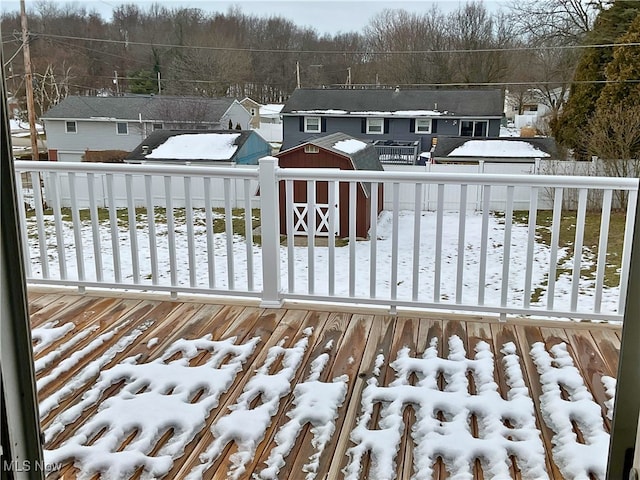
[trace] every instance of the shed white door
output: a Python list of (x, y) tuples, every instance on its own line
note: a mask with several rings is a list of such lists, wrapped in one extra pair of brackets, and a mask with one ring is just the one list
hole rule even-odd
[[(330, 212), (331, 206), (328, 204), (321, 204), (315, 203), (315, 231), (314, 236), (329, 236), (330, 228)], [(293, 208), (294, 234), (300, 234), (309, 235), (309, 230), (308, 203), (294, 203)], [(334, 235), (339, 235), (340, 216), (338, 186), (339, 182), (329, 182), (328, 188), (333, 189), (334, 191), (335, 204), (332, 206), (335, 218), (334, 221)]]

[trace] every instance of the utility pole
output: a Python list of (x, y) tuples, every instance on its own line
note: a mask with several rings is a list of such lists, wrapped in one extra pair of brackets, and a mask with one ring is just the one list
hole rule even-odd
[(120, 92), (119, 87), (118, 72), (116, 71), (114, 71), (114, 78), (113, 83), (115, 84), (116, 88), (116, 95), (117, 93), (118, 97)]
[(159, 70), (158, 69), (157, 75), (158, 93), (158, 95), (161, 95), (161, 74)]
[(296, 63), (296, 69), (297, 87), (298, 89), (301, 88), (300, 73), (300, 68), (298, 60)]
[(351, 67), (348, 67), (348, 70), (347, 85), (351, 86), (350, 85), (352, 84), (351, 71)]
[(30, 136), (32, 152), (32, 160), (39, 160), (39, 155), (37, 143), (37, 135), (35, 117), (35, 109), (31, 61), (29, 43), (29, 35), (28, 30), (25, 4), (25, 0), (20, 0), (22, 37), (23, 43), (23, 51), (25, 74), (25, 83), (27, 106), (27, 110), (30, 129)]

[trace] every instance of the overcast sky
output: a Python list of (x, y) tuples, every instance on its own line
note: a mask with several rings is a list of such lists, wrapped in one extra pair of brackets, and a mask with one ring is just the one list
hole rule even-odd
[[(333, 0), (326, 1), (310, 0), (238, 0), (234, 1), (212, 0), (194, 0), (186, 1), (161, 0), (154, 2), (165, 5), (170, 8), (182, 8), (195, 7), (207, 12), (226, 12), (231, 6), (239, 6), (243, 13), (264, 17), (279, 16), (289, 19), (300, 27), (313, 27), (319, 34), (357, 31), (360, 32), (373, 16), (385, 9), (402, 9), (412, 12), (425, 12), (435, 4), (443, 11), (450, 11), (466, 3), (466, 1), (452, 0), (424, 0), (406, 1), (384, 0), (349, 0), (345, 1)], [(48, 0), (62, 5), (73, 4), (86, 7), (89, 11), (96, 10), (106, 19), (110, 19), (110, 13), (116, 7), (124, 3), (135, 3), (145, 9), (155, 1), (149, 0), (89, 0), (81, 2), (64, 0)], [(15, 0), (2, 0), (2, 11), (19, 10), (19, 2)], [(498, 9), (505, 2), (498, 0), (484, 0), (484, 4), (492, 10)], [(26, 0), (27, 10), (35, 8), (36, 0)]]

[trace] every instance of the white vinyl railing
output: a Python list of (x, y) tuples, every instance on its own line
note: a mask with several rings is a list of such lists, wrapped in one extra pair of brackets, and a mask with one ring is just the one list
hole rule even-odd
[[(382, 172), (278, 168), (275, 158), (264, 158), (259, 169), (245, 168), (16, 162), (21, 209), (22, 234), (27, 250), (27, 276), (30, 283), (150, 290), (259, 297), (265, 306), (278, 306), (285, 300), (371, 304), (471, 312), (597, 319), (621, 321), (624, 310), (638, 187), (638, 179), (553, 176)], [(299, 182), (305, 183), (306, 212), (325, 212), (324, 216), (308, 215), (304, 237), (294, 232), (294, 204), (299, 204)], [(514, 192), (525, 190), (529, 200), (525, 211), (514, 212)], [(624, 226), (609, 220), (621, 198), (626, 205)], [(368, 239), (356, 238), (356, 225), (365, 215), (371, 224)], [(349, 228), (343, 240), (325, 233), (338, 231), (338, 217), (348, 219)], [(425, 192), (437, 192), (434, 210), (423, 210)], [(550, 225), (542, 222), (539, 204), (552, 204)], [(392, 207), (381, 212), (361, 207), (378, 204), (381, 194)], [(96, 185), (104, 185), (107, 200), (100, 207), (95, 200)], [(597, 245), (585, 244), (585, 232), (596, 228)], [(369, 194), (364, 203), (358, 193), (366, 183)], [(470, 192), (481, 192), (471, 208), (468, 198)], [(70, 207), (62, 207), (61, 192), (67, 192)], [(315, 198), (320, 189), (327, 192), (328, 199)], [(123, 187), (125, 194), (119, 199), (113, 192)], [(413, 208), (407, 208), (406, 197), (413, 197)], [(323, 225), (324, 237), (313, 235)], [(457, 199), (457, 209), (447, 200), (453, 197)], [(598, 221), (589, 221), (590, 215), (599, 215)], [(320, 208), (325, 203), (339, 208)], [(286, 231), (280, 232), (281, 218)]]

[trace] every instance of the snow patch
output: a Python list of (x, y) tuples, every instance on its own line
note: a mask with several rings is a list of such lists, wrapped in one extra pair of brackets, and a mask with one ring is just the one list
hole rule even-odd
[(158, 146), (150, 153), (144, 158), (155, 159), (208, 160), (230, 160), (238, 148), (234, 143), (241, 134), (231, 133), (221, 133), (219, 134), (211, 133), (205, 134), (187, 134), (177, 135), (170, 137), (162, 144)]
[(469, 140), (449, 153), (448, 157), (496, 157), (500, 158), (535, 157), (551, 157), (548, 153), (544, 152), (527, 142), (523, 141), (495, 140)]

